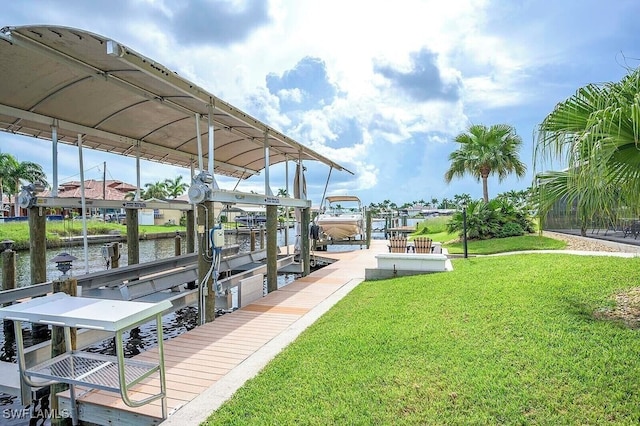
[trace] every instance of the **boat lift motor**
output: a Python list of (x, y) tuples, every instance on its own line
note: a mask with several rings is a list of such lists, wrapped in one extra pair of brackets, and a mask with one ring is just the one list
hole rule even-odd
[(202, 171), (198, 174), (192, 177), (192, 183), (188, 190), (188, 198), (192, 204), (198, 204), (209, 199), (211, 196), (212, 192), (210, 184), (212, 184), (214, 180), (212, 175), (206, 171)]

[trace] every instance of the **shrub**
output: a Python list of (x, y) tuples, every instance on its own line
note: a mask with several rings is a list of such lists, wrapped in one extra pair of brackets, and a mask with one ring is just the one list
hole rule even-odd
[[(511, 200), (501, 198), (491, 200), (487, 203), (481, 200), (477, 200), (469, 202), (466, 209), (467, 235), (468, 239), (481, 239), (500, 238), (510, 236), (517, 236), (534, 231), (534, 225), (526, 211), (516, 206)], [(462, 211), (457, 211), (447, 225), (448, 232), (453, 233), (458, 232), (462, 238), (463, 226), (463, 216)]]
[(503, 226), (495, 236), (497, 238), (503, 238), (515, 236), (520, 236), (525, 234), (524, 230), (520, 224), (514, 222), (510, 222), (503, 225)]

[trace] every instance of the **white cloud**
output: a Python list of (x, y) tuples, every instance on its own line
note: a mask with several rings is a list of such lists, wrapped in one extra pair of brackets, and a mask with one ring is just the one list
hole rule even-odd
[[(196, 38), (207, 26), (174, 26), (179, 10), (174, 2), (163, 0), (92, 2), (74, 0), (9, 2), (5, 7), (5, 25), (49, 23), (78, 27), (110, 37), (157, 61), (242, 110), (260, 112), (259, 119), (357, 173), (336, 178), (336, 191), (357, 191), (366, 202), (390, 199), (399, 203), (418, 198), (451, 196), (460, 191), (479, 195), (481, 188), (471, 178), (444, 185), (442, 179), (454, 136), (465, 129), (469, 123), (509, 121), (526, 133), (559, 101), (585, 83), (619, 79), (626, 71), (615, 62), (622, 51), (628, 57), (638, 57), (639, 37), (635, 29), (638, 8), (634, 1), (626, 0), (606, 4), (598, 0), (585, 0), (579, 7), (569, 2), (513, 2), (482, 0), (406, 0), (394, 3), (378, 0), (364, 2), (333, 0), (269, 0), (267, 10), (252, 10), (259, 15), (239, 30), (235, 39), (224, 42), (205, 30), (208, 38)], [(293, 107), (305, 104), (304, 87), (285, 87), (274, 94), (265, 87), (268, 74), (283, 75), (309, 56), (324, 63), (328, 83), (337, 90), (335, 96), (319, 98), (327, 103), (308, 109)], [(215, 12), (243, 11), (252, 0), (232, 0), (193, 8), (192, 14), (207, 12), (212, 25), (216, 24)], [(450, 100), (414, 99), (420, 84), (434, 83), (428, 76), (438, 77), (442, 88), (452, 88)], [(134, 159), (108, 156), (108, 169), (118, 178), (132, 182)], [(434, 60), (415, 86), (401, 84), (415, 72), (417, 52), (428, 52)], [(25, 150), (8, 135), (0, 135), (0, 147), (39, 159), (51, 151), (45, 143), (44, 150)], [(169, 174), (189, 172), (153, 164), (143, 168), (142, 182), (163, 180)], [(60, 157), (69, 174), (77, 173), (77, 154), (69, 147)], [(101, 154), (86, 155), (86, 164), (100, 163)], [(378, 64), (387, 66), (388, 76), (375, 72)], [(262, 191), (261, 183), (246, 182), (253, 190)], [(236, 185), (232, 180), (221, 179), (225, 184)], [(325, 182), (312, 182), (321, 189)]]

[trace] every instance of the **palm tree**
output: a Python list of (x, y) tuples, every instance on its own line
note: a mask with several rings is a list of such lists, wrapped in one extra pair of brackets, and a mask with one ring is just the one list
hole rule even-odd
[[(621, 81), (602, 84), (590, 84), (577, 90), (575, 94), (559, 104), (542, 122), (534, 156), (537, 165), (547, 159), (565, 161), (568, 167), (563, 176), (556, 176), (555, 191), (537, 189), (538, 201), (541, 205), (540, 214), (555, 201), (565, 196), (577, 202), (579, 215), (583, 218), (589, 218), (597, 214), (616, 215), (615, 209), (623, 203), (627, 209), (637, 209), (640, 201), (640, 153), (638, 149), (640, 137), (640, 68), (631, 71)], [(543, 183), (549, 188), (549, 176), (538, 175), (537, 184)], [(630, 211), (626, 214), (636, 215), (638, 211)]]
[(170, 199), (175, 199), (181, 195), (185, 192), (189, 185), (182, 181), (183, 177), (184, 176), (180, 175), (173, 179), (165, 179), (164, 183), (166, 191), (166, 197)]
[(469, 194), (465, 193), (463, 194), (455, 194), (452, 202), (453, 206), (458, 208), (464, 204), (469, 204), (472, 200), (471, 196)]
[(25, 182), (38, 183), (44, 186), (47, 186), (46, 176), (41, 166), (36, 163), (28, 161), (20, 162), (16, 160), (15, 163), (10, 162), (10, 167), (7, 173), (9, 178), (13, 181), (12, 188), (15, 194), (14, 201), (14, 210), (15, 216), (20, 216), (19, 208), (17, 203), (18, 197), (18, 193), (21, 189), (21, 183)]
[(154, 198), (161, 200), (167, 198), (167, 188), (165, 182), (156, 182), (154, 183), (146, 183), (144, 188), (146, 188), (144, 192), (141, 196), (141, 198), (146, 200)]
[(557, 172), (553, 171), (537, 174), (534, 196), (542, 218), (553, 206), (556, 201), (561, 201), (569, 208), (575, 211), (580, 227), (582, 236), (586, 236), (587, 230), (590, 223), (595, 220), (603, 220), (608, 223), (616, 223), (616, 210), (620, 206), (622, 198), (618, 189), (614, 186), (605, 182), (599, 182), (593, 179), (589, 186), (583, 186), (579, 184), (577, 174), (566, 170)]
[[(290, 213), (291, 208), (283, 206), (278, 208), (279, 212), (279, 214), (284, 215), (288, 220)], [(276, 196), (282, 198), (288, 198), (289, 196), (288, 191), (284, 188), (279, 188)]]
[(526, 166), (519, 158), (518, 151), (522, 144), (522, 140), (511, 126), (504, 124), (499, 124), (488, 127), (481, 125), (471, 125), (466, 133), (462, 133), (457, 136), (454, 141), (462, 145), (459, 149), (451, 153), (449, 157), (451, 164), (445, 175), (445, 181), (449, 184), (454, 177), (462, 177), (467, 173), (473, 176), (478, 180), (482, 180), (484, 201), (489, 202), (487, 180), (490, 175), (497, 174), (500, 182), (509, 174), (514, 173), (519, 177), (523, 177), (526, 172)]
[(4, 153), (0, 153), (0, 211), (4, 207), (3, 203), (3, 199), (4, 189), (3, 182), (7, 182), (11, 187), (12, 178), (11, 171), (17, 168), (18, 163), (14, 156), (10, 154)]

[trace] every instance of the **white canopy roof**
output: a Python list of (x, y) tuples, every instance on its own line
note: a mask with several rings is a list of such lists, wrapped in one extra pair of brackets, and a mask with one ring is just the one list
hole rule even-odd
[(346, 202), (344, 201), (356, 202), (360, 203), (360, 199), (356, 196), (346, 195), (334, 195), (332, 196), (327, 196), (325, 197), (326, 201), (330, 203), (337, 202)]
[(214, 128), (214, 174), (246, 178), (264, 169), (266, 164), (264, 152), (265, 138), (269, 146), (269, 164), (290, 160), (317, 160), (338, 170), (350, 172), (331, 160), (295, 141), (211, 94), (152, 60), (113, 40), (79, 29), (54, 26), (3, 27), (0, 35), (0, 131), (52, 140), (52, 126), (56, 125), (58, 141), (75, 145), (79, 133), (83, 134), (83, 143), (86, 147), (182, 167), (197, 165), (198, 153), (195, 114), (200, 114), (200, 130), (205, 164), (208, 164), (207, 140), (208, 118), (211, 111)]

